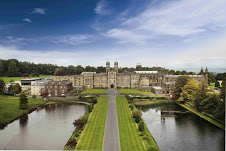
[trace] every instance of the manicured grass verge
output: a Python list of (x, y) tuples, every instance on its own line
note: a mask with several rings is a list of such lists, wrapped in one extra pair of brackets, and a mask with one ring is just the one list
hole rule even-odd
[[(18, 81), (24, 78), (25, 77), (0, 77), (0, 79), (1, 79), (6, 83), (10, 82), (11, 80), (16, 81)], [(53, 76), (51, 75), (41, 75), (38, 77), (30, 77), (33, 78), (50, 78)]]
[(123, 97), (117, 96), (116, 101), (117, 105), (117, 109), (118, 123), (119, 129), (120, 143), (121, 151), (127, 151), (132, 150), (143, 151), (145, 150), (144, 145), (142, 139), (139, 135), (139, 132), (134, 121), (132, 117), (131, 111), (129, 107), (128, 103), (125, 97)]
[(143, 107), (141, 108), (146, 107), (153, 107), (165, 104), (173, 104), (176, 102), (172, 100), (154, 100), (156, 101), (151, 100), (147, 100), (143, 99), (145, 100), (134, 100), (133, 102), (136, 107)]
[(128, 95), (129, 94), (141, 94), (145, 95), (146, 94), (150, 95), (154, 93), (150, 92), (145, 92), (134, 89), (119, 89), (119, 93), (122, 94)]
[(204, 119), (217, 126), (220, 128), (225, 130), (225, 126), (224, 125), (219, 123), (213, 119), (207, 116), (206, 116), (199, 112), (194, 109), (192, 109), (192, 108), (187, 106), (187, 105), (177, 103), (179, 104), (179, 105), (183, 107), (197, 115)]
[(19, 97), (15, 97), (11, 96), (0, 95), (0, 127), (3, 127), (12, 121), (18, 118), (24, 114), (29, 112), (33, 110), (38, 106), (42, 104), (46, 103), (46, 101), (42, 99), (35, 99), (29, 98), (28, 103), (28, 109), (25, 110), (21, 109), (20, 108), (19, 101)]
[(106, 90), (107, 89), (88, 89), (82, 92), (80, 93), (83, 94), (105, 94)]
[(108, 104), (108, 96), (98, 97), (98, 101), (89, 117), (87, 124), (86, 123), (85, 128), (78, 142), (78, 146), (77, 144), (76, 150), (102, 150), (104, 134), (106, 120)]

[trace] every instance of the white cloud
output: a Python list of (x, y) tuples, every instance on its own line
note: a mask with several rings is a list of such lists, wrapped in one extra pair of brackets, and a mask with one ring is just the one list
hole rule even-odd
[[(140, 37), (141, 34), (145, 37), (151, 36), (155, 38), (161, 36), (175, 36), (183, 38), (205, 32), (221, 29), (226, 27), (226, 10), (225, 8), (226, 4), (226, 0), (214, 0), (210, 1), (202, 0), (189, 0), (191, 1), (185, 0), (179, 1), (173, 0), (175, 1), (169, 1), (165, 3), (161, 3), (159, 6), (153, 6), (152, 4), (148, 5), (144, 11), (140, 14), (134, 17), (129, 18), (123, 21), (121, 25), (117, 28), (121, 32), (126, 31), (124, 32), (131, 31), (134, 35), (136, 34)], [(108, 36), (121, 40), (121, 35), (115, 37), (115, 33), (111, 33), (114, 35), (109, 35), (112, 29), (108, 31)], [(140, 38), (146, 43), (148, 38)], [(127, 38), (130, 39), (130, 35), (128, 35)], [(137, 42), (135, 40), (129, 42)]]
[(107, 15), (111, 14), (111, 12), (108, 8), (107, 10), (107, 4), (105, 0), (100, 0), (97, 4), (94, 10), (96, 14), (101, 15)]
[(23, 21), (31, 23), (32, 22), (31, 19), (27, 18), (24, 18)]
[(32, 12), (33, 13), (37, 14), (46, 15), (46, 11), (49, 9), (43, 8), (34, 8)]
[(54, 43), (63, 43), (73, 45), (78, 45), (90, 43), (93, 41), (93, 36), (89, 35), (66, 35), (62, 36), (58, 36), (52, 37), (47, 37)]

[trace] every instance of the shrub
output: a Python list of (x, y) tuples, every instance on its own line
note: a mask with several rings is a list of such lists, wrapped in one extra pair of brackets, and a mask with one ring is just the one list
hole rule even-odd
[(34, 95), (33, 94), (32, 99), (36, 99), (36, 95)]
[(128, 100), (128, 103), (131, 104), (134, 102), (132, 100)]
[(76, 127), (76, 126), (80, 128), (83, 127), (84, 123), (85, 125), (84, 121), (83, 121), (80, 119), (77, 120), (76, 119), (74, 123), (73, 123), (75, 127)]
[(142, 121), (141, 120), (138, 127), (139, 131), (144, 131), (144, 122)]
[(89, 114), (91, 111), (92, 113), (92, 111), (94, 107), (94, 105), (93, 104), (89, 104), (88, 107)]
[(138, 123), (141, 121), (141, 116), (138, 114), (136, 114), (135, 117), (135, 122)]
[(74, 136), (78, 137), (80, 135), (78, 133)]
[(145, 135), (147, 134), (143, 135), (143, 138), (142, 136), (143, 140), (147, 140), (147, 135)]
[(96, 104), (97, 102), (97, 98), (93, 98), (92, 101), (92, 103)]
[(148, 147), (147, 151), (159, 151), (157, 147), (153, 146), (149, 146), (151, 147)]
[(130, 107), (132, 111), (134, 108), (133, 104), (129, 104), (129, 109)]
[(77, 144), (77, 143), (76, 139), (72, 139), (68, 141), (67, 144), (68, 145), (72, 146), (76, 146)]
[(140, 110), (136, 109), (134, 109), (132, 113), (134, 119), (137, 114), (141, 116), (142, 115)]

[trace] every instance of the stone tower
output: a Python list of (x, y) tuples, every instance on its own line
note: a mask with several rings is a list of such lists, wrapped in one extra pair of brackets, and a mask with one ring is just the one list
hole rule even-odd
[(136, 71), (142, 71), (142, 67), (141, 63), (137, 63), (136, 67)]
[(106, 72), (108, 73), (110, 70), (110, 62), (108, 60), (106, 63)]
[(114, 70), (116, 73), (117, 75), (118, 71), (118, 62), (116, 60), (114, 63)]
[(206, 66), (205, 73), (205, 78), (207, 85), (208, 83), (208, 73), (209, 73), (207, 68)]

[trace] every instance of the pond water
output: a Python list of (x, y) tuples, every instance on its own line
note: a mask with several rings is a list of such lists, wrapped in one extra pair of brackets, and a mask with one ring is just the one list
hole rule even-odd
[(158, 145), (161, 151), (225, 151), (225, 131), (208, 122), (207, 121), (192, 113), (173, 113), (167, 111), (187, 111), (180, 106), (175, 104), (176, 105), (163, 105), (158, 107), (148, 108), (142, 109), (142, 117)]
[(17, 120), (11, 123), (6, 127), (0, 131), (0, 150), (6, 149), (13, 150), (15, 149), (20, 150), (62, 150), (75, 129), (73, 123), (75, 119), (79, 119), (85, 113), (86, 109), (86, 105), (82, 105), (73, 103), (60, 103), (47, 105), (37, 110), (36, 110), (29, 114), (24, 116)]

